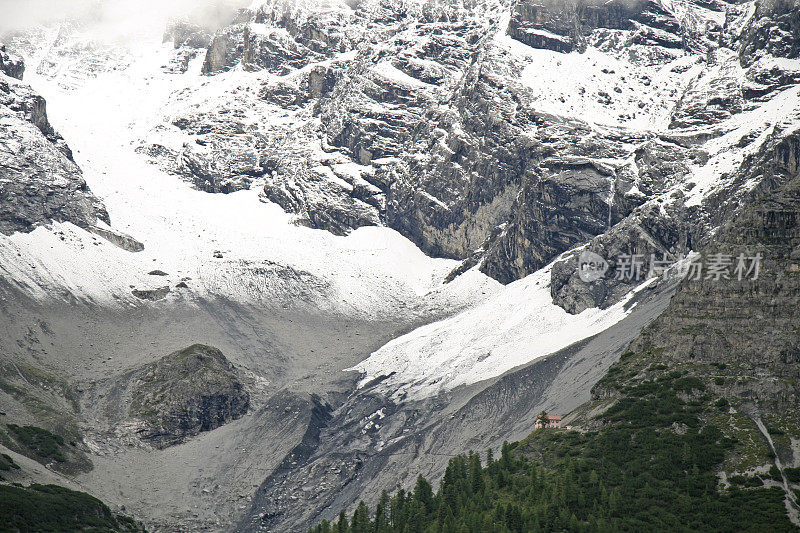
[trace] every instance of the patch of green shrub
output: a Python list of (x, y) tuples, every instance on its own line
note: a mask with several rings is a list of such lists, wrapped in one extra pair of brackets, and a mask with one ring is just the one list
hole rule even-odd
[(64, 439), (60, 436), (40, 427), (32, 426), (19, 426), (15, 424), (8, 424), (8, 428), (18, 443), (30, 450), (40, 458), (51, 459), (63, 463), (66, 459), (60, 447), (64, 446)]
[(0, 471), (8, 471), (12, 469), (20, 469), (20, 468), (9, 455), (4, 453), (0, 455)]
[(784, 467), (784, 473), (788, 481), (792, 483), (800, 483), (800, 468), (794, 467)]
[(79, 531), (106, 532), (129, 531), (141, 531), (132, 519), (115, 515), (103, 502), (88, 494), (53, 485), (42, 485), (34, 484), (28, 487), (0, 485), (0, 529), (12, 531), (52, 531), (56, 532)]
[(760, 478), (752, 476), (735, 475), (729, 477), (728, 480), (731, 484), (739, 485), (750, 488), (755, 487), (759, 487), (763, 486), (763, 482)]

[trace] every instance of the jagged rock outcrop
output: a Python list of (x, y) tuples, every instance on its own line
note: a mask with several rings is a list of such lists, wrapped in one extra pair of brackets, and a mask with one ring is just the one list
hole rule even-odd
[[(267, 85), (261, 94), (268, 102), (286, 109), (306, 109), (321, 118), (323, 129), (315, 134), (311, 122), (308, 138), (332, 156), (283, 154), (292, 143), (268, 143), (271, 158), (280, 162), (265, 175), (265, 196), (310, 225), (341, 233), (360, 225), (384, 222), (410, 237), (428, 253), (458, 258), (472, 257), (472, 264), (483, 263), (484, 271), (507, 283), (541, 267), (559, 253), (600, 234), (666, 185), (663, 177), (646, 175), (666, 149), (653, 142), (646, 144), (642, 177), (623, 175), (624, 161), (653, 135), (613, 129), (598, 135), (589, 124), (577, 119), (540, 111), (528, 87), (516, 81), (524, 64), (494, 39), (503, 7), (488, 2), (471, 14), (456, 6), (429, 5), (420, 10), (401, 3), (360, 4), (351, 15), (328, 15), (325, 35), (337, 34), (323, 52), (344, 52), (360, 39), (370, 50), (319, 69), (316, 79), (295, 74), (296, 46), (305, 45), (303, 28), (321, 24), (300, 8), (290, 16), (272, 4), (216, 34), (220, 44), (209, 48), (205, 71), (211, 74), (237, 65), (281, 74), (284, 81)], [(616, 53), (632, 47), (642, 58), (631, 63), (666, 64), (679, 57), (683, 33), (690, 31), (654, 4), (644, 2), (632, 6), (583, 6), (581, 39)], [(279, 34), (293, 37), (295, 45), (268, 46), (267, 62), (254, 59), (260, 54), (246, 51)], [(623, 43), (592, 33), (599, 27), (630, 32)], [(640, 37), (654, 29), (672, 35), (651, 42)], [(517, 23), (525, 16), (538, 17), (518, 6)], [(565, 197), (576, 193), (569, 209), (561, 210)], [(194, 176), (206, 175), (201, 165), (190, 165)], [(356, 163), (343, 173), (342, 155)], [(678, 167), (681, 156), (670, 152), (669, 159)], [(304, 61), (315, 61), (311, 53), (303, 52)], [(370, 31), (357, 30), (366, 19)], [(655, 48), (660, 55), (644, 53)], [(220, 146), (212, 154), (224, 154)]]
[(15, 79), (22, 80), (25, 68), (24, 62), (21, 58), (17, 57), (7, 50), (5, 45), (0, 44), (0, 72), (2, 72), (6, 75)]
[(169, 25), (163, 35), (163, 42), (172, 42), (175, 52), (169, 63), (163, 67), (164, 71), (175, 74), (185, 73), (188, 69), (190, 62), (201, 54), (205, 52), (211, 41), (212, 32), (204, 26), (186, 21), (178, 21)]
[(68, 221), (85, 228), (94, 226), (98, 219), (108, 224), (108, 215), (103, 205), (89, 190), (67, 144), (47, 120), (45, 100), (20, 80), (24, 69), (21, 60), (12, 60), (3, 47), (1, 63), (4, 74), (0, 74), (0, 232), (8, 234), (18, 231), (30, 231), (38, 225), (51, 221)]
[(763, 58), (768, 57), (793, 59), (800, 56), (800, 3), (796, 0), (762, 0), (755, 3), (754, 12), (750, 18), (743, 32), (740, 56), (744, 65), (748, 66)]
[[(742, 400), (757, 402), (761, 408), (781, 413), (790, 410), (800, 396), (794, 385), (800, 371), (800, 338), (796, 326), (800, 293), (800, 173), (795, 166), (794, 175), (726, 225), (703, 251), (702, 258), (697, 261), (705, 269), (698, 279), (690, 274), (676, 294), (666, 312), (649, 327), (631, 349), (636, 350), (655, 347), (661, 349), (660, 359), (701, 364), (724, 364), (735, 368), (740, 380), (745, 378), (749, 383), (736, 394)], [(718, 253), (728, 261), (726, 277), (709, 276), (709, 264)], [(738, 272), (740, 254), (743, 258), (743, 270)], [(760, 255), (757, 273), (753, 258)]]
[[(756, 151), (744, 159), (740, 167), (721, 188), (707, 196), (705, 210), (699, 206), (687, 206), (684, 195), (676, 191), (672, 203), (660, 202), (648, 202), (637, 209), (628, 217), (610, 230), (592, 240), (586, 248), (609, 260), (609, 269), (601, 279), (587, 283), (581, 280), (578, 271), (578, 251), (552, 266), (551, 291), (554, 301), (570, 312), (577, 313), (591, 307), (606, 307), (617, 301), (647, 276), (653, 260), (660, 261), (671, 256), (670, 264), (691, 251), (699, 249), (719, 238), (718, 234), (707, 230), (727, 224), (750, 206), (762, 202), (764, 197), (797, 175), (800, 150), (797, 130), (783, 131), (774, 131)], [(619, 264), (621, 257), (640, 257), (642, 278), (621, 276)]]
[[(795, 445), (800, 427), (796, 407), (800, 394), (796, 383), (800, 369), (800, 335), (797, 328), (800, 279), (800, 175), (796, 135), (778, 143), (773, 188), (726, 219), (712, 241), (703, 246), (666, 309), (631, 343), (621, 360), (592, 390), (592, 400), (569, 416), (585, 429), (600, 427), (614, 417), (593, 416), (629, 401), (635, 386), (662, 383), (668, 379), (680, 378), (687, 386), (683, 395), (702, 414), (694, 429), (703, 432), (716, 428), (731, 439), (730, 449), (716, 467), (722, 488), (734, 482), (733, 475), (744, 475), (755, 480), (754, 486), (767, 485), (783, 489), (788, 516), (796, 523), (798, 507), (796, 499), (797, 479), (791, 474), (800, 464)], [(676, 425), (675, 433), (687, 430)]]
[(218, 349), (206, 345), (196, 344), (170, 354), (134, 373), (131, 379), (132, 386), (129, 416), (141, 423), (142, 427), (138, 431), (139, 438), (158, 448), (162, 448), (177, 444), (201, 432), (212, 430), (245, 414), (249, 406), (249, 395), (240, 381), (235, 368)]
[[(779, 103), (800, 77), (796, 64), (796, 5), (790, 1), (758, 1), (752, 18), (746, 6), (719, 1), (676, 4), (647, 0), (603, 2), (594, 1), (493, 3), (439, 5), (377, 0), (318, 11), (300, 2), (279, 1), (241, 12), (235, 23), (218, 31), (208, 49), (204, 72), (216, 75), (240, 66), (245, 70), (273, 74), (252, 83), (258, 99), (236, 96), (264, 116), (282, 115), (282, 122), (265, 129), (232, 112), (221, 119), (192, 113), (172, 122), (191, 138), (176, 156), (178, 171), (206, 191), (228, 192), (263, 183), (263, 197), (297, 216), (297, 222), (341, 234), (363, 225), (385, 224), (403, 233), (429, 254), (465, 260), (451, 277), (475, 266), (504, 283), (520, 279), (584, 243), (601, 253), (684, 253), (708, 239), (726, 209), (772, 187), (768, 177), (750, 171), (751, 164), (792, 128), (798, 110)], [(577, 251), (551, 270), (554, 300), (571, 312), (612, 304), (634, 285), (606, 277), (589, 289), (575, 274)], [(579, 70), (580, 78), (564, 83), (553, 72), (566, 76)], [(769, 115), (774, 106), (783, 116)]]
[(623, 30), (632, 31), (629, 42), (639, 44), (650, 44), (672, 48), (682, 48), (683, 42), (681, 26), (674, 14), (665, 10), (662, 3), (652, 0), (613, 1), (589, 0), (550, 0), (546, 1), (521, 1), (514, 5), (508, 32), (512, 37), (532, 47), (566, 53), (573, 51), (585, 51), (590, 34), (596, 29)]
[(351, 40), (347, 29), (353, 11), (343, 2), (332, 1), (324, 10), (313, 10), (301, 3), (282, 0), (274, 2), (266, 2), (252, 12), (242, 10), (234, 24), (215, 33), (208, 48), (202, 73), (210, 74), (229, 70), (240, 64), (247, 70), (265, 70), (275, 74), (284, 75), (311, 62), (351, 48)]

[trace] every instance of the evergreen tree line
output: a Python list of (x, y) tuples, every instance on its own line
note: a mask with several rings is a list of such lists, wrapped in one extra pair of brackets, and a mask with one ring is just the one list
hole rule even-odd
[[(607, 424), (598, 431), (539, 430), (520, 443), (504, 444), (497, 460), (489, 449), (484, 465), (474, 452), (452, 458), (435, 494), (429, 481), (420, 475), (412, 492), (383, 493), (372, 511), (362, 501), (350, 517), (343, 510), (334, 522), (325, 521), (310, 529), (309, 533), (506, 533), (546, 531), (591, 532), (618, 531), (796, 531), (786, 515), (783, 492), (779, 487), (720, 488), (716, 471), (728, 451), (737, 443), (713, 425), (702, 422), (703, 413), (713, 408), (713, 398), (703, 393), (703, 383), (676, 373), (628, 388), (626, 396), (604, 414)], [(674, 424), (683, 424), (685, 431), (676, 433)], [(693, 393), (694, 399), (685, 400), (687, 390)]]

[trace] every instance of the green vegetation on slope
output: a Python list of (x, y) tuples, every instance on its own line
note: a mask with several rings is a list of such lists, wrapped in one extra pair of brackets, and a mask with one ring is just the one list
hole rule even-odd
[(373, 513), (362, 503), (349, 520), (343, 513), (333, 525), (325, 522), (311, 529), (311, 533), (460, 532), (587, 531), (794, 531), (783, 504), (784, 491), (777, 487), (767, 488), (757, 477), (723, 488), (716, 473), (729, 451), (738, 445), (736, 438), (727, 435), (712, 421), (719, 416), (718, 403), (701, 379), (681, 371), (658, 372), (635, 382), (615, 378), (630, 369), (622, 362), (606, 377), (606, 386), (613, 384), (625, 394), (594, 422), (594, 431), (538, 430), (519, 443), (504, 446), (499, 461), (489, 457), (484, 468), (475, 454), (452, 458), (436, 495), (427, 481), (420, 477), (413, 493), (399, 492), (390, 498), (385, 492)]
[(8, 424), (7, 426), (16, 440), (23, 446), (28, 449), (39, 457), (46, 459), (50, 459), (61, 462), (66, 461), (66, 458), (62, 452), (62, 448), (65, 443), (63, 438), (59, 435), (54, 434), (47, 430), (36, 426), (19, 426), (15, 424)]
[[(9, 471), (13, 469), (18, 470), (21, 468), (17, 465), (13, 458), (3, 452), (0, 456), (0, 472), (5, 471)], [(5, 478), (0, 474), (0, 481)]]
[(101, 501), (85, 493), (54, 485), (41, 485), (35, 484), (28, 487), (8, 485), (0, 485), (0, 529), (11, 531), (86, 531), (97, 532), (142, 531), (131, 518), (115, 514)]

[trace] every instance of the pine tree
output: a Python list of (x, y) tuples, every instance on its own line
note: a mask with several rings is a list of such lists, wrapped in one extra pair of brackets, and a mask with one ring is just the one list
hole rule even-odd
[(338, 521), (336, 525), (336, 533), (348, 533), (349, 528), (348, 525), (348, 521), (344, 510), (341, 510), (340, 512)]
[(510, 444), (505, 440), (502, 445), (501, 452), (501, 457), (500, 461), (503, 469), (509, 469), (511, 465)]
[(480, 457), (476, 454), (470, 454), (470, 485), (472, 494), (482, 494), (485, 488), (483, 476), (483, 472), (480, 461)]
[(617, 516), (620, 510), (621, 502), (621, 497), (619, 489), (615, 487), (610, 493), (608, 499), (608, 503), (609, 511), (612, 516)]
[(413, 496), (415, 501), (420, 503), (425, 514), (431, 514), (434, 510), (434, 497), (432, 488), (430, 484), (422, 475), (418, 475), (417, 481), (415, 487)]
[(406, 498), (405, 491), (401, 488), (396, 495), (391, 499), (390, 506), (390, 523), (395, 531), (403, 531), (406, 523), (406, 515), (405, 504)]
[(391, 531), (389, 518), (390, 510), (390, 499), (386, 490), (383, 490), (376, 508), (374, 527), (374, 531), (377, 533), (386, 533)]
[(353, 515), (350, 530), (353, 533), (371, 533), (372, 527), (372, 523), (369, 516), (369, 511), (362, 499), (357, 507)]

